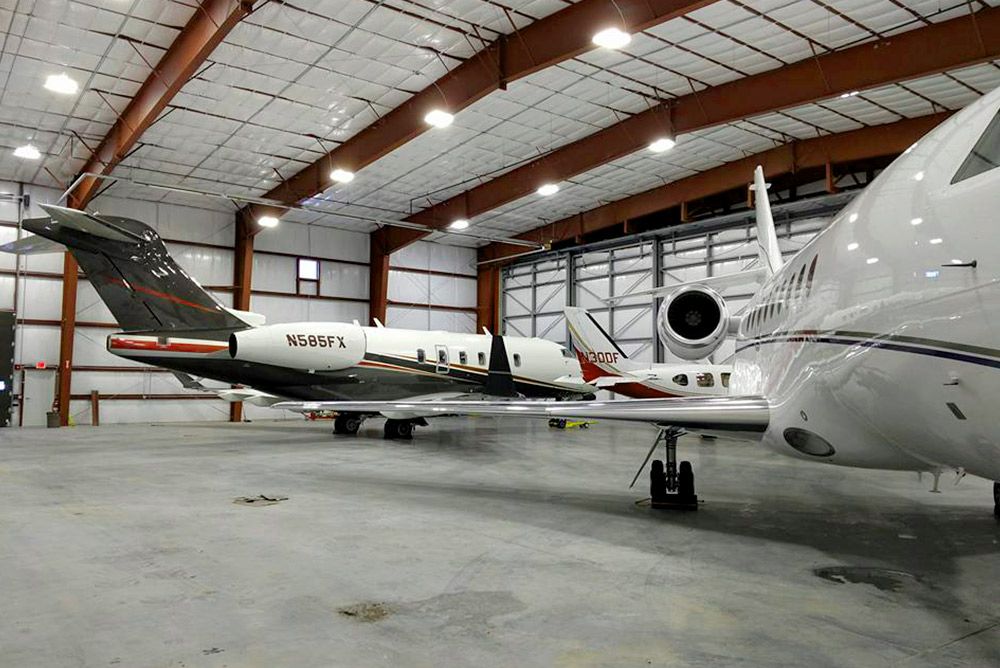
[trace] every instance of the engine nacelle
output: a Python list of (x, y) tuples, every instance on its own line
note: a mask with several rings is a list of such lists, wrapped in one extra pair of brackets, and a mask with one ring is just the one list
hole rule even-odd
[(662, 302), (657, 318), (657, 329), (661, 340), (670, 352), (684, 360), (695, 360), (704, 358), (716, 350), (724, 340), (728, 332), (730, 316), (724, 299), (716, 292), (708, 287), (696, 285), (682, 288), (671, 294)]
[(345, 369), (356, 365), (363, 359), (366, 349), (366, 338), (362, 327), (353, 324), (332, 322), (302, 322), (270, 325), (234, 332), (229, 339), (229, 353), (233, 359), (305, 370), (328, 371)]

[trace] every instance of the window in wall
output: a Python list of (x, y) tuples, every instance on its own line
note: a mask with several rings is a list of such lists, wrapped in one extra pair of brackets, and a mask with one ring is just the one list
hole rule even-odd
[(514, 366), (516, 367), (520, 367), (521, 365), (521, 358), (520, 354), (516, 353), (514, 355), (513, 353), (513, 358)]
[(459, 352), (459, 363), (462, 365), (467, 365), (468, 360), (466, 351), (463, 350)]
[(478, 355), (478, 362), (480, 366), (486, 366), (486, 354), (483, 352), (479, 352)]
[(730, 379), (731, 373), (726, 372), (721, 374), (721, 380), (722, 386), (728, 388), (730, 385)]
[(418, 363), (424, 363), (426, 359), (425, 349), (418, 349), (417, 352), (417, 359)]
[(678, 374), (673, 377), (672, 381), (677, 385), (682, 386), (688, 386), (688, 378), (686, 374)]
[(714, 376), (710, 373), (697, 373), (696, 380), (698, 387), (706, 388), (714, 386)]
[(297, 262), (297, 294), (314, 296), (319, 294), (319, 260), (308, 258), (299, 258)]
[(951, 182), (953, 184), (996, 168), (1000, 165), (1000, 112), (998, 112), (988, 126), (956, 173)]

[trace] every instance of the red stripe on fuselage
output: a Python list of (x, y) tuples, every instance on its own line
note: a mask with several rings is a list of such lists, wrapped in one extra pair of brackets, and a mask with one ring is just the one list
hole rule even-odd
[(109, 346), (110, 350), (136, 350), (166, 352), (197, 353), (210, 353), (225, 350), (229, 347), (223, 344), (176, 343), (162, 344), (158, 340), (145, 339), (111, 338)]

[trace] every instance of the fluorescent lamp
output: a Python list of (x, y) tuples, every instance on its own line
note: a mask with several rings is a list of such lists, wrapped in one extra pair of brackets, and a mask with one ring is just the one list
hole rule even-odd
[(660, 153), (665, 152), (671, 149), (675, 146), (675, 142), (672, 138), (664, 137), (656, 140), (649, 144), (649, 150), (655, 153)]
[(439, 109), (433, 109), (425, 115), (424, 119), (426, 123), (438, 128), (444, 128), (450, 126), (454, 120), (454, 116), (449, 112)]
[(592, 40), (595, 45), (609, 49), (621, 49), (630, 43), (631, 39), (631, 35), (616, 27), (609, 27), (598, 32), (593, 35)]
[(461, 230), (469, 228), (469, 221), (466, 219), (457, 219), (450, 224), (448, 228), (455, 230)]
[(856, 250), (859, 246), (860, 245), (856, 242), (852, 242), (847, 245), (847, 250), (850, 251)]
[(32, 160), (36, 160), (40, 158), (40, 152), (33, 144), (28, 144), (16, 148), (13, 153), (17, 157)]
[(872, 265), (878, 262), (880, 258), (874, 257), (870, 257), (866, 259), (866, 263), (870, 265)]
[(914, 226), (917, 226), (923, 223), (923, 219), (919, 217), (918, 217), (911, 219), (910, 224)]
[(331, 171), (330, 177), (333, 181), (344, 184), (349, 183), (354, 180), (355, 176), (354, 172), (344, 169), (338, 168)]
[(264, 215), (258, 218), (257, 222), (261, 227), (268, 228), (272, 228), (276, 227), (279, 223), (279, 219), (277, 217)]
[(57, 93), (69, 95), (76, 94), (79, 89), (78, 83), (73, 79), (64, 73), (49, 75), (46, 79), (44, 87), (49, 90)]
[(859, 94), (859, 91), (855, 90), (854, 91), (846, 92), (840, 95), (840, 99), (844, 99), (856, 96)]
[(923, 180), (925, 175), (923, 171), (920, 171), (915, 174), (913, 178), (917, 181), (921, 181)]
[(940, 238), (933, 238), (929, 240), (929, 243), (933, 245), (941, 244), (944, 240)]
[(550, 196), (556, 194), (559, 190), (558, 184), (548, 183), (541, 186), (537, 189), (537, 193), (542, 196)]

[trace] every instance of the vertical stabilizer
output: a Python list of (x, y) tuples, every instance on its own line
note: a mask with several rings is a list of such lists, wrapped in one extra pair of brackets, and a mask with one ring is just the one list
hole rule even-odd
[(487, 378), (484, 390), (485, 394), (497, 397), (517, 397), (516, 385), (513, 378), (505, 344), (502, 336), (493, 335), (492, 339)]
[(757, 166), (754, 173), (754, 183), (752, 187), (754, 194), (756, 217), (758, 252), (761, 265), (772, 275), (782, 268), (783, 261), (778, 242), (767, 191), (769, 185), (765, 181), (762, 166)]
[(646, 367), (628, 358), (626, 354), (587, 310), (577, 307), (565, 307), (564, 311), (570, 330), (574, 347), (581, 365), (585, 381), (589, 382), (597, 378), (611, 376), (621, 376)]

